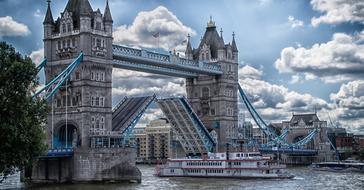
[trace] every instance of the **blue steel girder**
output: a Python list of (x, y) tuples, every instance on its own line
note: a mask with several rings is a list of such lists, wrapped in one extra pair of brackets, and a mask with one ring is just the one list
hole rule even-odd
[(309, 142), (320, 132), (320, 128), (317, 127), (313, 129), (306, 137), (295, 143), (290, 146), (294, 147), (299, 147), (303, 146)]
[(184, 149), (187, 153), (192, 153), (192, 154), (208, 152), (212, 151), (215, 145), (214, 141), (210, 134), (196, 114), (195, 114), (185, 98), (166, 98), (164, 99), (159, 99), (157, 102), (166, 116), (172, 125), (173, 129), (176, 130), (178, 136), (179, 136), (181, 144), (185, 146)]
[(126, 95), (112, 110), (113, 114), (127, 99), (128, 99)]
[(43, 68), (44, 68), (47, 63), (47, 60), (45, 59), (36, 67), (38, 71), (38, 72)]
[(83, 53), (81, 52), (77, 58), (70, 64), (58, 75), (48, 83), (42, 88), (36, 92), (33, 96), (33, 97), (37, 97), (38, 96), (42, 93), (45, 92), (45, 94), (44, 96), (46, 100), (49, 100), (59, 89), (70, 76), (72, 73), (81, 62), (82, 62), (83, 58)]
[(192, 72), (182, 71), (170, 68), (166, 68), (158, 66), (153, 65), (143, 64), (135, 62), (128, 61), (116, 60), (114, 58), (113, 63), (113, 67), (116, 68), (131, 70), (150, 73), (156, 74), (165, 75), (176, 77), (187, 78), (194, 78), (198, 76), (198, 74)]
[(287, 129), (285, 129), (280, 136), (278, 136), (271, 141), (264, 145), (262, 146), (274, 146), (281, 145), (288, 146), (289, 144), (285, 139), (288, 134), (289, 134), (289, 130)]
[(299, 149), (291, 147), (289, 148), (259, 148), (259, 151), (264, 154), (273, 154), (277, 153), (284, 154), (296, 155), (307, 156), (314, 156), (318, 154), (318, 152), (317, 150), (305, 149)]
[(208, 75), (221, 75), (222, 73), (221, 67), (219, 65), (212, 63), (200, 62), (177, 57), (170, 54), (154, 53), (156, 52), (149, 51), (142, 49), (138, 49), (117, 45), (113, 45), (113, 57), (118, 60), (130, 62), (135, 62), (139, 64), (143, 64), (156, 66), (166, 68), (174, 69), (180, 71), (185, 71), (199, 74)]
[(156, 97), (155, 93), (145, 104), (141, 110), (138, 113), (132, 120), (128, 126), (122, 131), (123, 142), (121, 142), (125, 145), (130, 139), (132, 134), (132, 131), (137, 123), (154, 100)]
[(255, 122), (262, 131), (267, 135), (270, 140), (272, 140), (277, 136), (274, 132), (270, 130), (268, 126), (265, 122), (257, 112), (254, 108), (250, 102), (248, 98), (244, 92), (242, 88), (239, 83), (238, 87), (239, 91), (239, 92), (243, 101), (246, 106), (248, 110)]
[(192, 121), (194, 121), (196, 125), (195, 124), (196, 129), (199, 133), (200, 138), (203, 139), (204, 143), (206, 149), (212, 151), (216, 144), (216, 143), (210, 134), (207, 129), (203, 124), (202, 122), (189, 104), (185, 97), (181, 97), (183, 98), (180, 98), (181, 103), (185, 106), (186, 111), (188, 112), (190, 117)]
[(194, 146), (191, 144), (193, 140), (191, 136), (192, 135), (187, 136), (185, 130), (187, 130), (182, 128), (180, 123), (177, 119), (173, 113), (174, 113), (168, 105), (167, 107), (167, 102), (165, 101), (158, 101), (157, 99), (157, 102), (159, 106), (171, 124), (172, 130), (176, 136), (176, 138), (180, 143), (182, 146), (183, 150), (187, 153), (191, 153), (195, 154), (200, 150), (195, 150), (199, 147)]

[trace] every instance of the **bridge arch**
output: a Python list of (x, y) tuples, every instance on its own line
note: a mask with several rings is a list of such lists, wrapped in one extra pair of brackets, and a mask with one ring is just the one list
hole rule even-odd
[[(295, 136), (294, 137), (292, 143), (296, 143), (300, 141), (305, 138), (308, 134), (299, 134)], [(308, 142), (305, 146), (305, 148), (310, 149), (315, 149), (314, 143), (314, 139), (312, 139), (312, 140)]]
[[(53, 147), (56, 148), (73, 148), (80, 147), (81, 145), (81, 131), (80, 131), (78, 126), (75, 122), (71, 121), (67, 121), (67, 126), (65, 121), (61, 121), (56, 124), (54, 129), (53, 138)], [(66, 133), (67, 130), (67, 135)], [(67, 143), (66, 141), (67, 138)]]

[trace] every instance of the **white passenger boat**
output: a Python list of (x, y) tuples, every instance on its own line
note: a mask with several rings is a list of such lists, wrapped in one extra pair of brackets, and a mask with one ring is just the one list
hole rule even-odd
[(258, 152), (233, 152), (229, 153), (210, 153), (204, 158), (194, 158), (172, 159), (168, 159), (164, 165), (156, 165), (156, 175), (160, 177), (212, 177), (235, 178), (264, 178), (268, 179), (281, 178), (291, 178), (295, 177), (285, 171), (286, 167), (285, 165), (275, 163), (270, 157), (264, 157)]

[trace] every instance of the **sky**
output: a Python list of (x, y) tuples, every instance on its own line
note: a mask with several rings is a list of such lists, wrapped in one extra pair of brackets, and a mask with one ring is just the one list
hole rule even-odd
[[(174, 50), (184, 53), (186, 36), (191, 35), (192, 46), (197, 47), (204, 33), (206, 25), (211, 16), (218, 30), (222, 29), (225, 43), (230, 43), (234, 31), (239, 53), (239, 82), (258, 111), (267, 122), (277, 122), (290, 119), (293, 113), (308, 113), (316, 110), (321, 120), (327, 120), (329, 126), (343, 126), (350, 132), (364, 134), (364, 1), (360, 0), (196, 0), (150, 1), (134, 0), (110, 0), (110, 7), (114, 22), (114, 43), (119, 44), (167, 51)], [(46, 0), (0, 0), (0, 41), (5, 41), (11, 44), (20, 52), (31, 57), (36, 64), (43, 60), (43, 21), (47, 5)], [(123, 96), (137, 96), (155, 93), (161, 96), (180, 96), (185, 94), (185, 84), (183, 79), (117, 69), (113, 69), (113, 103), (116, 104)], [(140, 126), (155, 118), (164, 116), (154, 104), (141, 119)], [(53, 17), (58, 18), (65, 7), (67, 0), (53, 0), (51, 4)], [(103, 12), (105, 7), (105, 0), (89, 0), (94, 10), (98, 8)], [(251, 119), (243, 106), (239, 106), (239, 110), (246, 115), (246, 120)], [(158, 42), (151, 35), (156, 32), (161, 33)]]

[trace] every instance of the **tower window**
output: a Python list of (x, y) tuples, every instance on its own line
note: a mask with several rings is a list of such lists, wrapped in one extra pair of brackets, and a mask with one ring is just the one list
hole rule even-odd
[(98, 106), (99, 106), (99, 97), (96, 97), (95, 100), (95, 105)]
[(62, 32), (65, 33), (66, 33), (66, 24), (62, 24)]
[(101, 47), (101, 39), (96, 39), (96, 45), (97, 47)]
[(214, 116), (215, 114), (215, 109), (211, 109), (210, 112), (211, 116)]
[(96, 22), (96, 30), (101, 30), (101, 22)]
[(67, 23), (67, 32), (71, 32), (72, 28), (71, 30), (71, 23)]
[(62, 49), (61, 45), (61, 41), (58, 41), (58, 45), (57, 43), (58, 46), (58, 50)]
[(210, 94), (209, 89), (208, 87), (203, 87), (202, 90), (202, 97), (209, 97)]
[(71, 47), (71, 40), (69, 39), (67, 39), (67, 47)]
[(103, 71), (101, 74), (101, 81), (104, 81), (105, 77), (104, 78), (105, 73)]
[(95, 72), (91, 72), (91, 80), (95, 80), (94, 73)]
[(104, 97), (100, 97), (99, 100), (99, 104), (102, 108), (104, 105)]
[(92, 96), (91, 99), (91, 106), (94, 106), (95, 104), (95, 97)]
[(80, 72), (76, 72), (75, 76), (76, 74), (76, 80), (80, 80)]
[(76, 47), (76, 39), (74, 38), (72, 38), (72, 47)]

